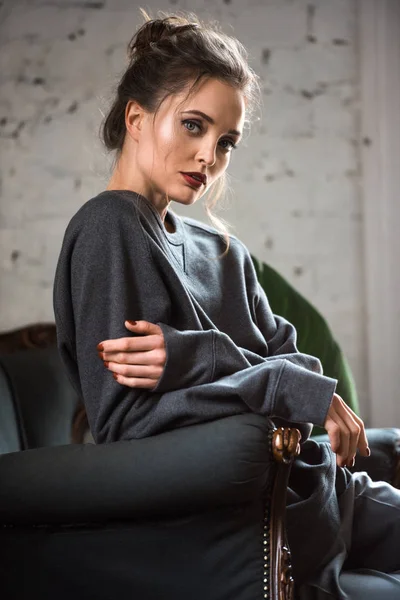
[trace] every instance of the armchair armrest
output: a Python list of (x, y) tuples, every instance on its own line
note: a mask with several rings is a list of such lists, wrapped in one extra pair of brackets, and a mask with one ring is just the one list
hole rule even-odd
[(270, 420), (255, 414), (247, 413), (176, 430), (149, 438), (99, 445), (73, 445), (38, 449), (0, 455), (0, 544), (5, 550), (5, 558), (0, 564), (0, 576), (9, 598), (56, 597), (60, 600), (95, 596), (99, 600), (130, 595), (151, 600), (161, 597), (185, 598), (218, 600), (223, 597), (252, 598), (259, 595), (269, 600), (292, 600), (293, 582), (285, 533), (286, 489), (292, 461), (299, 450), (298, 430), (276, 429)]
[(269, 447), (272, 422), (265, 418), (252, 414), (244, 414), (202, 424), (178, 429), (145, 439), (124, 441), (101, 445), (84, 444), (42, 448), (0, 455), (0, 524), (58, 524), (120, 520), (145, 517), (151, 515), (184, 514), (196, 510), (248, 501), (262, 493), (271, 477), (272, 462)]

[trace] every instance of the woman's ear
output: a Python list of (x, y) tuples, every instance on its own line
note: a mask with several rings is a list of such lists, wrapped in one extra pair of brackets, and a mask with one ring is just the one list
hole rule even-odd
[(136, 101), (131, 100), (126, 104), (125, 115), (125, 121), (126, 129), (129, 134), (134, 140), (138, 141), (142, 129), (142, 125), (145, 114), (145, 112), (142, 108)]

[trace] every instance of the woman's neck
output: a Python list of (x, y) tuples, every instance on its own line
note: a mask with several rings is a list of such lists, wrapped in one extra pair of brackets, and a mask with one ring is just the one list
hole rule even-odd
[[(175, 233), (175, 228), (167, 216), (166, 208), (160, 216), (164, 224), (165, 229), (170, 233)], [(131, 189), (124, 184), (118, 184), (117, 180), (111, 180), (106, 188), (107, 191), (118, 190)], [(133, 192), (138, 193), (134, 190), (130, 190)]]

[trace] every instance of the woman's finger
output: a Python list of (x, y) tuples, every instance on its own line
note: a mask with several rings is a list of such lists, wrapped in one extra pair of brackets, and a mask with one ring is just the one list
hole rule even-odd
[(136, 378), (128, 378), (118, 374), (114, 374), (114, 379), (121, 385), (133, 388), (150, 389), (154, 389), (158, 383), (154, 379)]
[(126, 320), (125, 323), (125, 327), (131, 331), (143, 335), (162, 335), (162, 329), (157, 325), (143, 320), (137, 321), (130, 321)]
[(366, 456), (370, 456), (371, 452), (369, 446), (369, 444), (365, 429), (365, 427), (364, 423), (362, 423), (362, 427), (360, 432), (359, 441), (358, 447), (361, 455)]
[(151, 350), (154, 348), (161, 348), (165, 346), (164, 339), (162, 336), (156, 335), (147, 335), (149, 336), (133, 337), (126, 337), (108, 340), (101, 342), (97, 347), (98, 352), (133, 352)]
[(349, 446), (350, 434), (345, 424), (335, 409), (332, 402), (324, 426), (328, 434), (333, 452), (335, 452), (337, 456), (337, 464), (340, 466), (346, 466), (349, 456)]
[(348, 429), (350, 434), (347, 466), (353, 466), (354, 461), (356, 453), (359, 443), (359, 439), (361, 431), (361, 427), (356, 421), (352, 413), (342, 399), (340, 399), (340, 403), (335, 408), (337, 412)]
[(346, 407), (350, 412), (352, 416), (359, 426), (360, 428), (360, 432), (358, 444), (358, 448), (360, 452), (363, 456), (370, 456), (370, 450), (368, 441), (365, 429), (365, 425), (361, 418), (357, 415), (354, 412), (347, 404)]
[(166, 353), (165, 349), (156, 349), (144, 352), (130, 352), (126, 353), (122, 352), (100, 353), (99, 356), (104, 362), (112, 362), (121, 364), (138, 365), (149, 365), (164, 366), (166, 362)]
[(143, 379), (150, 379), (158, 381), (162, 375), (163, 369), (161, 366), (149, 365), (151, 366), (133, 365), (122, 365), (118, 363), (110, 362), (105, 365), (108, 369), (114, 373), (119, 374), (126, 378)]

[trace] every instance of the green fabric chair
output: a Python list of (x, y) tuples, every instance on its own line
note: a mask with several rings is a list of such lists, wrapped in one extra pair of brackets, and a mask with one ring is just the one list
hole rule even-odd
[[(314, 306), (274, 269), (252, 256), (258, 279), (268, 298), (273, 313), (277, 314), (285, 318), (295, 326), (298, 334), (297, 344), (299, 351), (319, 358), (323, 366), (324, 374), (338, 380), (337, 392), (354, 412), (359, 415), (359, 406), (355, 384), (349, 365), (343, 353), (335, 339), (326, 321)], [(319, 427), (314, 427), (312, 435), (325, 434), (325, 430)]]

